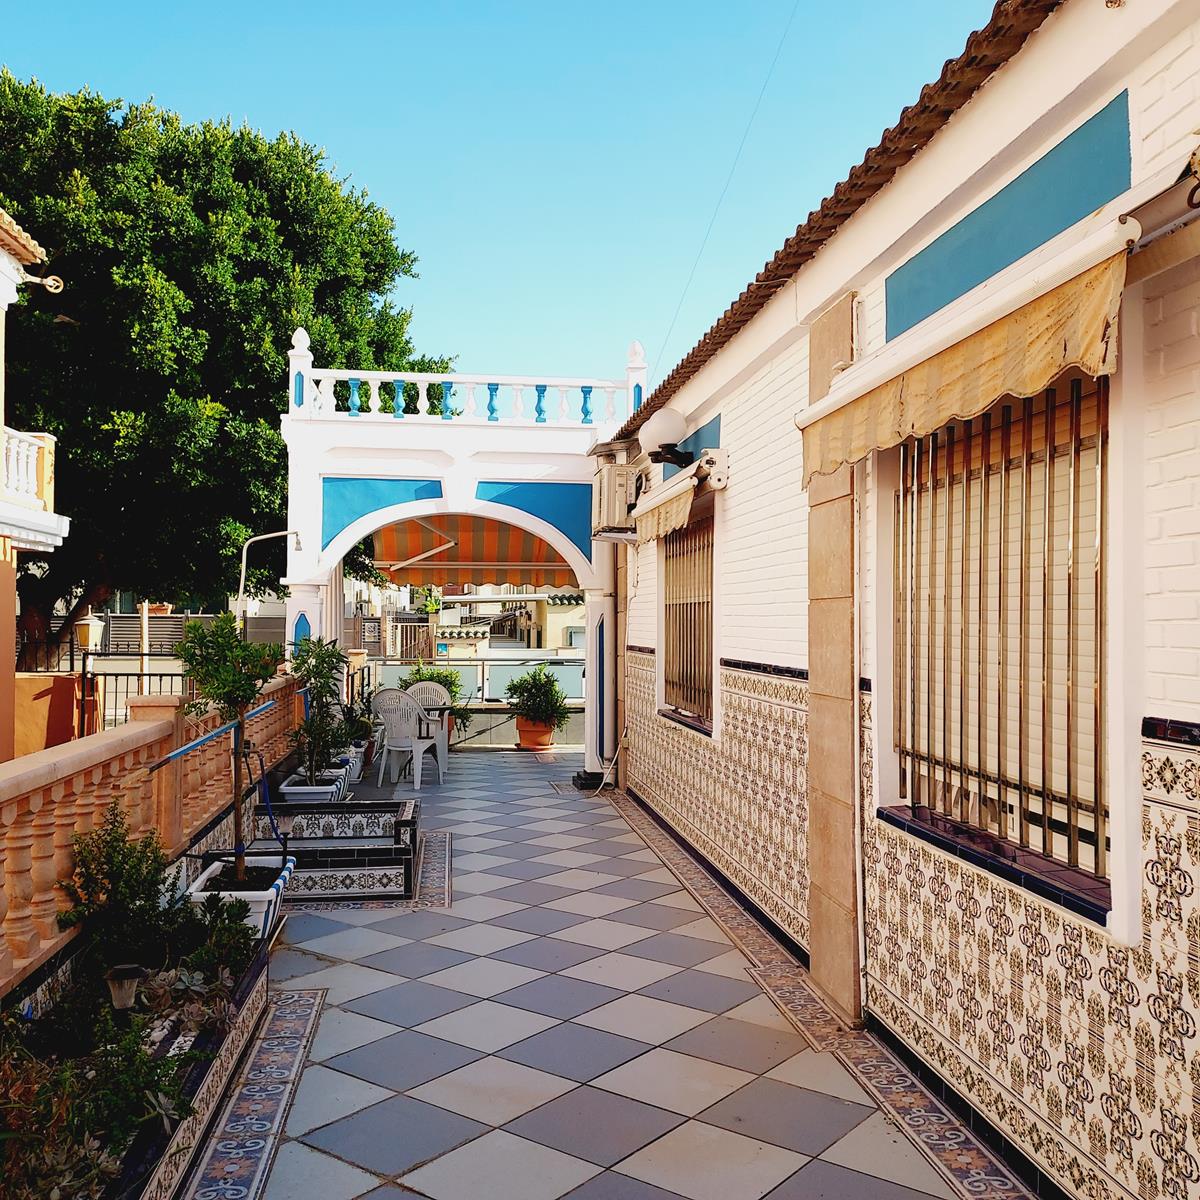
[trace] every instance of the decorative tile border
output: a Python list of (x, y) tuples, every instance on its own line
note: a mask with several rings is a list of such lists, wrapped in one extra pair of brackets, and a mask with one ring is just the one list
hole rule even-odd
[(608, 797), (618, 812), (660, 857), (711, 918), (753, 964), (748, 972), (815, 1051), (831, 1051), (852, 1073), (885, 1114), (894, 1121), (964, 1200), (1034, 1200), (1023, 1184), (883, 1043), (866, 1031), (848, 1028), (825, 1004), (809, 983), (806, 972), (787, 950), (710, 876), (694, 857), (631, 797), (616, 792)]
[(196, 1168), (178, 1200), (257, 1200), (267, 1180), (324, 1002), (325, 988), (274, 993), (269, 1003), (265, 1023), (227, 1102), (211, 1132)]
[(452, 901), (452, 834), (447, 831), (429, 831), (420, 833), (418, 840), (416, 873), (417, 883), (414, 899), (317, 901), (290, 897), (286, 891), (284, 897), (286, 912), (328, 912), (347, 908), (362, 909), (389, 908), (409, 910), (449, 907)]

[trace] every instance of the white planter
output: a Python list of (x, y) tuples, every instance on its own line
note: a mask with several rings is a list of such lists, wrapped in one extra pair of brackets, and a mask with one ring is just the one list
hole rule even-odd
[[(227, 891), (205, 892), (206, 883), (224, 870), (233, 871), (232, 863), (216, 862), (206, 868), (188, 888), (189, 899), (195, 904), (202, 904), (208, 894), (219, 894), (224, 900), (243, 899), (250, 905), (250, 912), (246, 918), (246, 924), (254, 928), (260, 937), (266, 937), (274, 925), (282, 902), (283, 892), (294, 869), (296, 860), (290, 855), (280, 870), (279, 876), (270, 888), (260, 891)], [(279, 866), (281, 856), (273, 854), (265, 855), (246, 855), (247, 867)]]
[(320, 773), (318, 785), (309, 785), (303, 772), (293, 773), (280, 787), (280, 798), (286, 801), (305, 801), (328, 802), (339, 800), (347, 797), (350, 773), (347, 768), (331, 768)]
[(366, 742), (361, 743), (353, 743), (338, 755), (338, 759), (345, 759), (349, 782), (359, 782), (362, 778), (364, 768), (366, 748)]

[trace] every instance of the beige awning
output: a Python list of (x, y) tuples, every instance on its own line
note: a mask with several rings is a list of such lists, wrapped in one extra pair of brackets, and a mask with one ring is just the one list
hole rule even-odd
[(647, 542), (661, 539), (671, 532), (684, 527), (688, 523), (697, 480), (691, 476), (682, 486), (670, 489), (657, 502), (652, 498), (642, 502), (634, 511), (637, 544), (641, 545)]
[(1095, 377), (1115, 372), (1117, 347), (1116, 322), (1126, 274), (1126, 252), (1120, 252), (984, 328), (829, 413), (803, 430), (804, 484), (815, 474), (830, 474), (846, 463), (855, 463), (874, 450), (888, 449), (911, 436), (925, 436), (953, 420), (977, 416), (1004, 396), (1027, 397), (1040, 392), (1067, 368), (1076, 367)]

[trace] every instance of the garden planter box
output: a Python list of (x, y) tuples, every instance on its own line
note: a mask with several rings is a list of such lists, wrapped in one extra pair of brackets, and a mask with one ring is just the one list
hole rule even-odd
[(366, 757), (366, 742), (361, 743), (352, 743), (350, 747), (338, 754), (338, 760), (343, 765), (348, 777), (348, 782), (359, 782), (363, 775)]
[[(260, 891), (217, 891), (225, 899), (244, 899), (250, 906), (250, 912), (245, 922), (256, 930), (261, 938), (267, 939), (280, 913), (283, 893), (295, 867), (295, 859), (289, 856), (284, 865), (280, 868), (281, 856), (277, 854), (246, 854), (246, 866), (271, 866), (279, 869), (278, 878), (270, 888)], [(224, 870), (232, 872), (233, 867), (231, 863), (214, 862), (204, 870), (188, 888), (189, 897), (193, 903), (201, 904), (208, 893), (204, 890), (206, 883)]]
[[(198, 1036), (190, 1049), (206, 1054), (205, 1060), (194, 1063), (187, 1075), (183, 1090), (195, 1110), (168, 1133), (159, 1123), (145, 1126), (125, 1155), (120, 1174), (106, 1192), (106, 1200), (171, 1200), (205, 1146), (204, 1135), (219, 1108), (246, 1049), (266, 1011), (268, 994), (268, 948), (264, 941), (234, 990), (232, 999), (238, 1010), (231, 1027), (225, 1034), (205, 1033)], [(172, 1039), (164, 1039), (155, 1054), (166, 1054), (171, 1051)]]
[(330, 801), (341, 800), (348, 794), (350, 778), (348, 769), (342, 767), (328, 769), (321, 773), (317, 786), (309, 785), (303, 772), (292, 773), (280, 786), (280, 795), (286, 801)]

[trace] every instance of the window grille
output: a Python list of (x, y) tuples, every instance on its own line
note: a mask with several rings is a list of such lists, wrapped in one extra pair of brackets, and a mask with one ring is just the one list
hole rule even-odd
[(901, 796), (912, 805), (1102, 877), (1106, 874), (1107, 835), (1102, 763), (1103, 735), (1104, 522), (1108, 381), (1077, 378), (1039, 398), (1004, 401), (976, 419), (959, 421), (901, 446), (901, 485), (895, 497), (895, 743), (899, 755)]
[(665, 622), (664, 675), (666, 704), (711, 725), (713, 680), (712, 675), (713, 641), (712, 614), (713, 520), (711, 516), (695, 520), (665, 537)]

